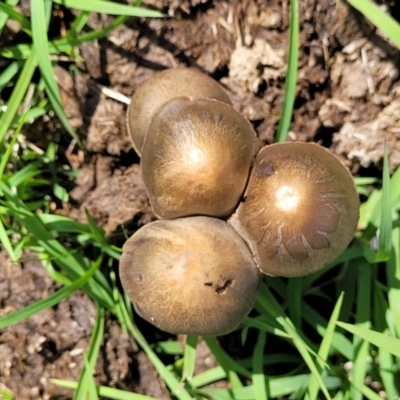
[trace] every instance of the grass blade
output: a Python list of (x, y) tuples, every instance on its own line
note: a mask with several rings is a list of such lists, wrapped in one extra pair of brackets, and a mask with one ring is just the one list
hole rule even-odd
[[(25, 112), (23, 117), (18, 127), (15, 131), (7, 148), (5, 152), (2, 156), (0, 163), (0, 181), (2, 180), (3, 174), (7, 164), (12, 152), (13, 147), (16, 141), (24, 122), (27, 113)], [(15, 253), (13, 247), (5, 229), (0, 215), (0, 243), (1, 243), (13, 262), (16, 262), (18, 258)]]
[(184, 351), (184, 364), (183, 369), (182, 380), (187, 380), (191, 381), (193, 377), (194, 373), (196, 357), (196, 350), (198, 342), (198, 335), (186, 335), (186, 343)]
[(350, 324), (341, 322), (337, 322), (337, 325), (357, 336), (380, 348), (384, 349), (391, 354), (397, 357), (400, 357), (400, 339), (395, 338), (391, 336), (381, 333), (362, 327), (357, 326)]
[(84, 28), (86, 24), (89, 19), (90, 14), (88, 11), (84, 11), (79, 14), (79, 15), (73, 22), (67, 34), (67, 37), (74, 37)]
[(302, 317), (302, 278), (292, 278), (288, 280), (287, 291), (287, 300), (288, 310), (289, 316), (293, 322), (295, 326), (301, 329)]
[[(38, 216), (30, 211), (19, 198), (18, 195), (13, 194), (7, 185), (0, 181), (0, 187), (8, 202), (9, 209), (13, 216), (23, 224), (31, 234), (35, 240), (54, 260), (61, 269), (72, 279), (76, 279), (85, 274), (86, 262), (84, 258), (78, 253), (72, 253), (56, 240), (43, 224)], [(89, 280), (83, 289), (90, 297), (98, 302), (108, 309), (113, 313), (115, 306), (111, 296), (111, 289), (103, 275), (100, 271), (96, 271), (95, 279)]]
[(179, 381), (176, 377), (162, 362), (157, 356), (142, 334), (137, 327), (132, 321), (129, 315), (128, 309), (126, 308), (124, 303), (121, 302), (121, 310), (123, 314), (124, 320), (123, 324), (126, 325), (129, 331), (139, 345), (140, 345), (147, 355), (149, 359), (163, 380), (169, 388), (174, 396), (181, 400), (192, 400), (192, 396), (189, 394), (185, 388)]
[[(336, 323), (338, 319), (340, 312), (343, 300), (344, 294), (342, 293), (339, 298), (337, 302), (333, 311), (326, 330), (318, 352), (317, 364), (321, 373), (324, 368), (323, 362), (326, 362), (329, 354), (330, 349), (334, 340), (334, 334)], [(314, 376), (311, 376), (308, 388), (308, 396), (305, 398), (308, 400), (313, 400), (317, 399), (319, 388), (318, 383)]]
[(22, 102), (23, 98), (30, 83), (34, 72), (36, 67), (35, 56), (33, 51), (30, 56), (26, 61), (16, 84), (8, 102), (6, 111), (3, 115), (0, 120), (0, 142), (2, 142), (6, 133), (10, 127), (15, 116)]
[(14, 132), (6, 150), (4, 153), (1, 158), (0, 165), (0, 180), (2, 179), (6, 166), (11, 156), (13, 147), (17, 140), (17, 138), (25, 122), (27, 114), (27, 110), (22, 116), (21, 120), (17, 128)]
[(47, 28), (45, 8), (45, 4), (44, 0), (31, 0), (31, 13), (32, 35), (36, 58), (38, 64), (43, 78), (45, 82), (45, 90), (56, 113), (65, 128), (76, 141), (81, 148), (83, 148), (79, 138), (72, 127), (64, 111), (64, 107), (62, 103), (61, 98), (56, 81), (55, 81), (53, 68), (50, 59), (49, 45), (47, 35)]
[(316, 353), (312, 350), (307, 342), (308, 342), (302, 333), (298, 331), (291, 320), (287, 316), (266, 285), (262, 284), (257, 297), (256, 307), (260, 312), (262, 314), (268, 315), (270, 313), (289, 335), (293, 336), (293, 343), (317, 381), (326, 398), (330, 399), (329, 393), (325, 385), (311, 356), (318, 357)]
[(64, 6), (81, 10), (86, 11), (102, 13), (112, 15), (120, 15), (138, 17), (148, 17), (152, 18), (159, 17), (164, 17), (165, 15), (155, 10), (150, 10), (140, 7), (130, 6), (114, 2), (115, 1), (93, 0), (54, 0), (54, 2), (60, 4)]
[[(367, 201), (361, 204), (360, 209), (360, 213), (359, 226), (363, 229), (367, 228), (369, 224), (370, 224), (376, 227), (379, 227), (381, 219), (382, 201), (382, 190), (374, 190), (369, 197)], [(392, 209), (400, 200), (400, 166), (393, 174), (390, 181), (391, 205)]]
[(293, 339), (293, 337), (282, 330), (274, 327), (265, 322), (260, 319), (262, 318), (254, 318), (246, 317), (243, 322), (244, 326), (248, 328), (252, 327), (265, 332), (271, 333), (276, 336), (279, 336), (284, 338)]
[(69, 296), (88, 282), (88, 281), (100, 266), (102, 262), (102, 257), (99, 258), (84, 275), (75, 281), (70, 285), (59, 290), (51, 295), (24, 308), (7, 315), (0, 318), (0, 329), (1, 329), (19, 322), (45, 309), (53, 306)]
[(244, 368), (229, 356), (220, 346), (216, 339), (212, 337), (204, 337), (204, 340), (211, 351), (224, 371), (230, 382), (233, 388), (240, 388), (244, 386), (236, 373), (239, 373), (245, 377), (251, 379), (252, 375), (248, 370)]
[(391, 191), (389, 169), (388, 161), (387, 146), (385, 142), (383, 171), (382, 188), (381, 215), (380, 227), (379, 242), (379, 247), (376, 259), (377, 262), (386, 261), (390, 258), (392, 247), (391, 239), (392, 237), (392, 226)]
[(8, 254), (12, 262), (16, 262), (18, 258), (17, 258), (10, 240), (8, 236), (2, 220), (0, 216), (0, 243)]
[(259, 330), (257, 342), (254, 349), (253, 354), (253, 375), (252, 379), (254, 388), (254, 400), (267, 400), (269, 396), (268, 395), (266, 381), (267, 377), (264, 375), (263, 366), (263, 360), (264, 350), (266, 342), (266, 333)]
[(351, 5), (359, 11), (367, 18), (391, 40), (400, 50), (400, 24), (393, 18), (380, 9), (379, 7), (370, 0), (347, 0)]
[[(383, 349), (379, 348), (378, 350), (380, 365), (380, 373), (384, 387), (388, 399), (394, 399), (399, 398), (399, 392), (396, 386), (397, 369), (396, 364), (393, 359), (393, 356)], [(388, 330), (383, 333), (388, 334), (389, 332)]]
[[(385, 350), (381, 348), (378, 349), (379, 359), (379, 371), (386, 394), (388, 399), (392, 399), (399, 398), (399, 393), (396, 384), (396, 366), (394, 361), (394, 357)], [(380, 332), (389, 335), (390, 333), (389, 328), (388, 330), (385, 316), (390, 312), (389, 305), (386, 299), (382, 286), (376, 281), (374, 288), (374, 327)]]
[[(371, 266), (365, 261), (361, 261), (358, 266), (357, 296), (356, 303), (356, 317), (355, 326), (367, 328), (370, 326), (371, 314)], [(358, 336), (353, 338), (353, 347), (354, 351), (353, 358), (353, 366), (350, 375), (352, 385), (351, 392), (351, 398), (355, 400), (362, 400), (362, 394), (358, 389), (364, 384), (367, 367), (367, 360), (369, 349), (369, 343)]]
[(191, 386), (194, 388), (199, 388), (215, 382), (226, 378), (226, 374), (222, 367), (218, 365), (218, 367), (213, 368), (203, 372), (197, 375), (193, 378), (191, 382)]
[(2, 72), (0, 76), (0, 93), (6, 86), (10, 85), (10, 83), (13, 78), (18, 72), (21, 68), (23, 64), (24, 63), (20, 60), (16, 61), (14, 61), (9, 64)]
[(30, 28), (30, 24), (29, 20), (17, 11), (16, 11), (14, 7), (6, 3), (0, 3), (0, 12), (2, 12), (6, 14), (12, 19), (19, 23), (23, 31), (29, 35), (31, 35)]
[(357, 245), (358, 246), (353, 246), (348, 248), (339, 256), (334, 261), (330, 263), (322, 269), (314, 273), (302, 278), (303, 287), (303, 291), (304, 291), (311, 287), (314, 282), (327, 272), (338, 265), (348, 261), (356, 259), (363, 256), (363, 250), (361, 246)]
[[(110, 24), (99, 30), (94, 30), (77, 37), (73, 35), (69, 36), (69, 35), (65, 38), (48, 42), (49, 50), (50, 54), (58, 54), (61, 52), (74, 52), (74, 48), (88, 42), (101, 38), (105, 36), (114, 29), (124, 23), (128, 17), (122, 16), (120, 17), (116, 17)], [(32, 45), (24, 44), (19, 44), (21, 45), (14, 46), (4, 50), (0, 49), (0, 55), (9, 58), (22, 59), (30, 57), (32, 50)]]
[[(155, 398), (118, 389), (103, 386), (99, 386), (97, 390), (99, 396), (106, 398), (117, 400), (157, 400)], [(78, 382), (69, 381), (56, 379), (51, 379), (52, 383), (60, 387), (71, 389), (75, 390), (78, 386)]]
[[(0, 36), (2, 33), (2, 31), (8, 19), (8, 15), (5, 13), (0, 13)], [(17, 4), (19, 0), (6, 0), (5, 3), (13, 7), (13, 6), (17, 5)]]
[(288, 69), (285, 84), (285, 89), (281, 119), (280, 120), (277, 131), (276, 142), (282, 142), (286, 140), (292, 117), (293, 110), (296, 92), (297, 77), (298, 69), (298, 58), (299, 36), (299, 13), (298, 0), (291, 0), (290, 5), (290, 15), (289, 38), (288, 63)]
[[(327, 333), (328, 322), (310, 306), (308, 304), (304, 304), (304, 317), (305, 321), (311, 325), (318, 333), (323, 339)], [(351, 360), (353, 353), (353, 345), (343, 334), (338, 332), (333, 333), (332, 345), (338, 353), (343, 355), (347, 360)], [(341, 310), (343, 310), (343, 301), (341, 301)]]
[(392, 255), (390, 259), (387, 263), (386, 270), (387, 279), (389, 287), (388, 292), (388, 297), (390, 308), (393, 318), (394, 330), (393, 334), (400, 338), (400, 227), (396, 227), (392, 232), (393, 238), (393, 242)]
[(90, 340), (87, 356), (85, 354), (85, 365), (81, 372), (80, 378), (78, 384), (73, 400), (84, 400), (88, 397), (90, 399), (96, 400), (98, 399), (96, 386), (93, 378), (93, 374), (100, 348), (103, 336), (105, 319), (104, 316), (104, 309), (98, 306), (97, 310), (95, 323)]
[[(270, 388), (270, 399), (281, 398), (287, 398), (300, 399), (301, 397), (295, 395), (300, 387), (306, 385), (310, 378), (310, 375), (307, 374), (288, 376), (283, 377), (271, 378), (269, 382)], [(203, 389), (199, 390), (199, 393), (204, 393), (208, 398), (215, 399), (221, 399), (254, 400), (254, 389), (252, 385), (236, 389)], [(324, 384), (332, 390), (340, 387), (341, 381), (335, 377), (324, 377)], [(292, 393), (294, 397), (285, 397), (291, 395)]]

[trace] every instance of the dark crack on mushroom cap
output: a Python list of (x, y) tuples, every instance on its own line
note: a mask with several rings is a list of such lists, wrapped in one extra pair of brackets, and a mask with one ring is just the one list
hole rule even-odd
[[(260, 271), (256, 266), (251, 253), (243, 239), (224, 221), (207, 217), (191, 217), (168, 221), (156, 221), (146, 225), (135, 233), (124, 245), (120, 263), (120, 275), (122, 286), (141, 316), (162, 330), (175, 334), (220, 335), (228, 333), (236, 328), (253, 307), (261, 277)], [(136, 279), (140, 274), (141, 280)]]
[(248, 121), (231, 107), (226, 104), (215, 100), (182, 97), (171, 100), (159, 109), (151, 124), (143, 149), (141, 166), (143, 178), (154, 212), (159, 218), (168, 219), (192, 215), (203, 215), (221, 217), (230, 215), (239, 202), (247, 181), (251, 164), (259, 147), (257, 136)]
[(348, 245), (354, 235), (359, 215), (359, 200), (352, 177), (346, 167), (333, 155), (323, 147), (310, 143), (282, 143), (264, 147), (257, 155), (245, 194), (246, 201), (241, 203), (229, 222), (246, 241), (255, 254), (256, 260), (262, 272), (274, 276), (303, 276), (320, 269), (338, 256)]
[(138, 155), (141, 155), (145, 137), (151, 122), (159, 107), (166, 102), (176, 97), (185, 96), (189, 96), (193, 98), (206, 98), (218, 100), (230, 105), (232, 104), (228, 96), (225, 92), (221, 85), (206, 75), (195, 69), (189, 68), (176, 68), (165, 70), (156, 74), (138, 87), (133, 96), (127, 112), (127, 128), (132, 140), (133, 146)]

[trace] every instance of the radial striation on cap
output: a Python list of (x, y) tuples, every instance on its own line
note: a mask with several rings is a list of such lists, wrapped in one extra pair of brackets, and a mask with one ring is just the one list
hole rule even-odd
[(323, 147), (309, 143), (281, 143), (264, 147), (257, 155), (244, 197), (245, 198), (229, 221), (246, 241), (255, 254), (256, 260), (262, 272), (269, 275), (290, 277), (306, 275), (320, 269), (338, 256), (348, 245), (355, 233), (359, 214), (359, 200), (352, 177), (346, 167), (333, 155)]

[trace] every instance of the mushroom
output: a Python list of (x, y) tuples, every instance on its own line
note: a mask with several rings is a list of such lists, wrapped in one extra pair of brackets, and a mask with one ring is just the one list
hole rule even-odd
[(230, 105), (232, 104), (228, 96), (220, 85), (211, 78), (195, 69), (189, 68), (175, 68), (163, 71), (155, 75), (138, 87), (131, 100), (127, 113), (127, 127), (133, 143), (133, 147), (139, 156), (141, 155), (144, 140), (150, 124), (159, 107), (167, 101), (176, 97), (185, 96), (189, 96), (195, 98), (208, 98), (218, 100)]
[(141, 164), (143, 180), (147, 189), (153, 210), (158, 218), (169, 219), (192, 215), (203, 215), (221, 217), (230, 215), (237, 205), (244, 191), (252, 161), (259, 147), (257, 137), (249, 122), (229, 105), (216, 100), (181, 97), (167, 102), (158, 110), (149, 128), (143, 148)]
[(222, 335), (230, 332), (236, 328), (252, 308), (261, 279), (261, 275), (254, 262), (251, 252), (241, 237), (224, 221), (208, 217), (190, 217), (175, 220), (151, 222), (140, 229), (125, 243), (120, 261), (120, 277), (123, 288), (132, 301), (136, 312), (142, 317), (162, 330), (175, 334)]
[(335, 156), (319, 145), (308, 143), (281, 143), (267, 146), (261, 149), (256, 158), (243, 201), (229, 221), (234, 228), (245, 240), (253, 252), (257, 263), (263, 273), (273, 276), (293, 277), (306, 275), (316, 271), (335, 259), (348, 245), (355, 233), (359, 214), (359, 200), (352, 177), (347, 169)]

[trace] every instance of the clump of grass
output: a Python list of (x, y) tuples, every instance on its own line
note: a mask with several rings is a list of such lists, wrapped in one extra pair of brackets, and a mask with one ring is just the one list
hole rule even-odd
[[(242, 332), (243, 343), (251, 335), (256, 338), (253, 352), (248, 359), (236, 360), (222, 348), (216, 338), (205, 338), (205, 342), (217, 360), (218, 366), (196, 375), (194, 369), (198, 337), (189, 336), (183, 350), (177, 341), (160, 342), (151, 347), (135, 324), (129, 300), (118, 289), (113, 268), (121, 253), (121, 249), (112, 245), (89, 214), (87, 225), (50, 212), (51, 198), (68, 199), (55, 160), (56, 144), (50, 143), (45, 153), (22, 147), (15, 153), (15, 144), (27, 124), (53, 110), (72, 137), (79, 143), (79, 139), (64, 113), (58, 89), (54, 79), (51, 55), (68, 54), (74, 58), (76, 46), (102, 37), (125, 21), (128, 16), (162, 16), (157, 12), (101, 0), (63, 0), (54, 2), (80, 10), (65, 38), (48, 41), (47, 31), (52, 3), (39, 0), (31, 0), (32, 16), (28, 19), (14, 9), (19, 0), (7, 0), (0, 4), (0, 35), (8, 18), (17, 21), (31, 41), (0, 50), (1, 57), (8, 58), (10, 62), (0, 74), (0, 89), (12, 89), (10, 97), (2, 100), (0, 115), (0, 238), (2, 246), (13, 261), (18, 261), (26, 248), (34, 251), (51, 277), (64, 287), (53, 294), (25, 308), (0, 318), (0, 330), (45, 309), (53, 306), (77, 290), (83, 290), (97, 305), (96, 319), (79, 382), (54, 379), (55, 384), (74, 390), (74, 398), (146, 399), (150, 397), (107, 387), (97, 387), (93, 379), (93, 371), (103, 339), (105, 310), (116, 316), (126, 334), (132, 335), (145, 352), (174, 397), (181, 399), (260, 399), (288, 397), (311, 400), (323, 397), (329, 399), (381, 399), (366, 381), (377, 382), (388, 399), (399, 398), (400, 340), (400, 168), (390, 178), (386, 154), (381, 183), (371, 178), (356, 178), (357, 189), (365, 200), (361, 206), (358, 236), (349, 248), (325, 269), (307, 277), (291, 279), (265, 278), (255, 305), (256, 315), (245, 319)], [(299, 22), (297, 0), (291, 1), (289, 60), (283, 113), (277, 136), (278, 141), (286, 140), (294, 104), (297, 71)], [(360, 10), (400, 48), (400, 26), (368, 0), (348, 0)], [(118, 15), (110, 25), (99, 30), (83, 31), (91, 11)], [(225, 379), (231, 389), (211, 389), (206, 385)], [(159, 358), (160, 354), (174, 354), (176, 361), (166, 366)], [(37, 84), (32, 83), (33, 73), (39, 69), (41, 78)], [(0, 392), (1, 397), (12, 399), (12, 394)], [(275, 344), (278, 340), (285, 352), (278, 351)], [(330, 287), (335, 295), (327, 294), (325, 287)], [(65, 236), (73, 246), (65, 246)], [(74, 173), (61, 170), (61, 175)]]

